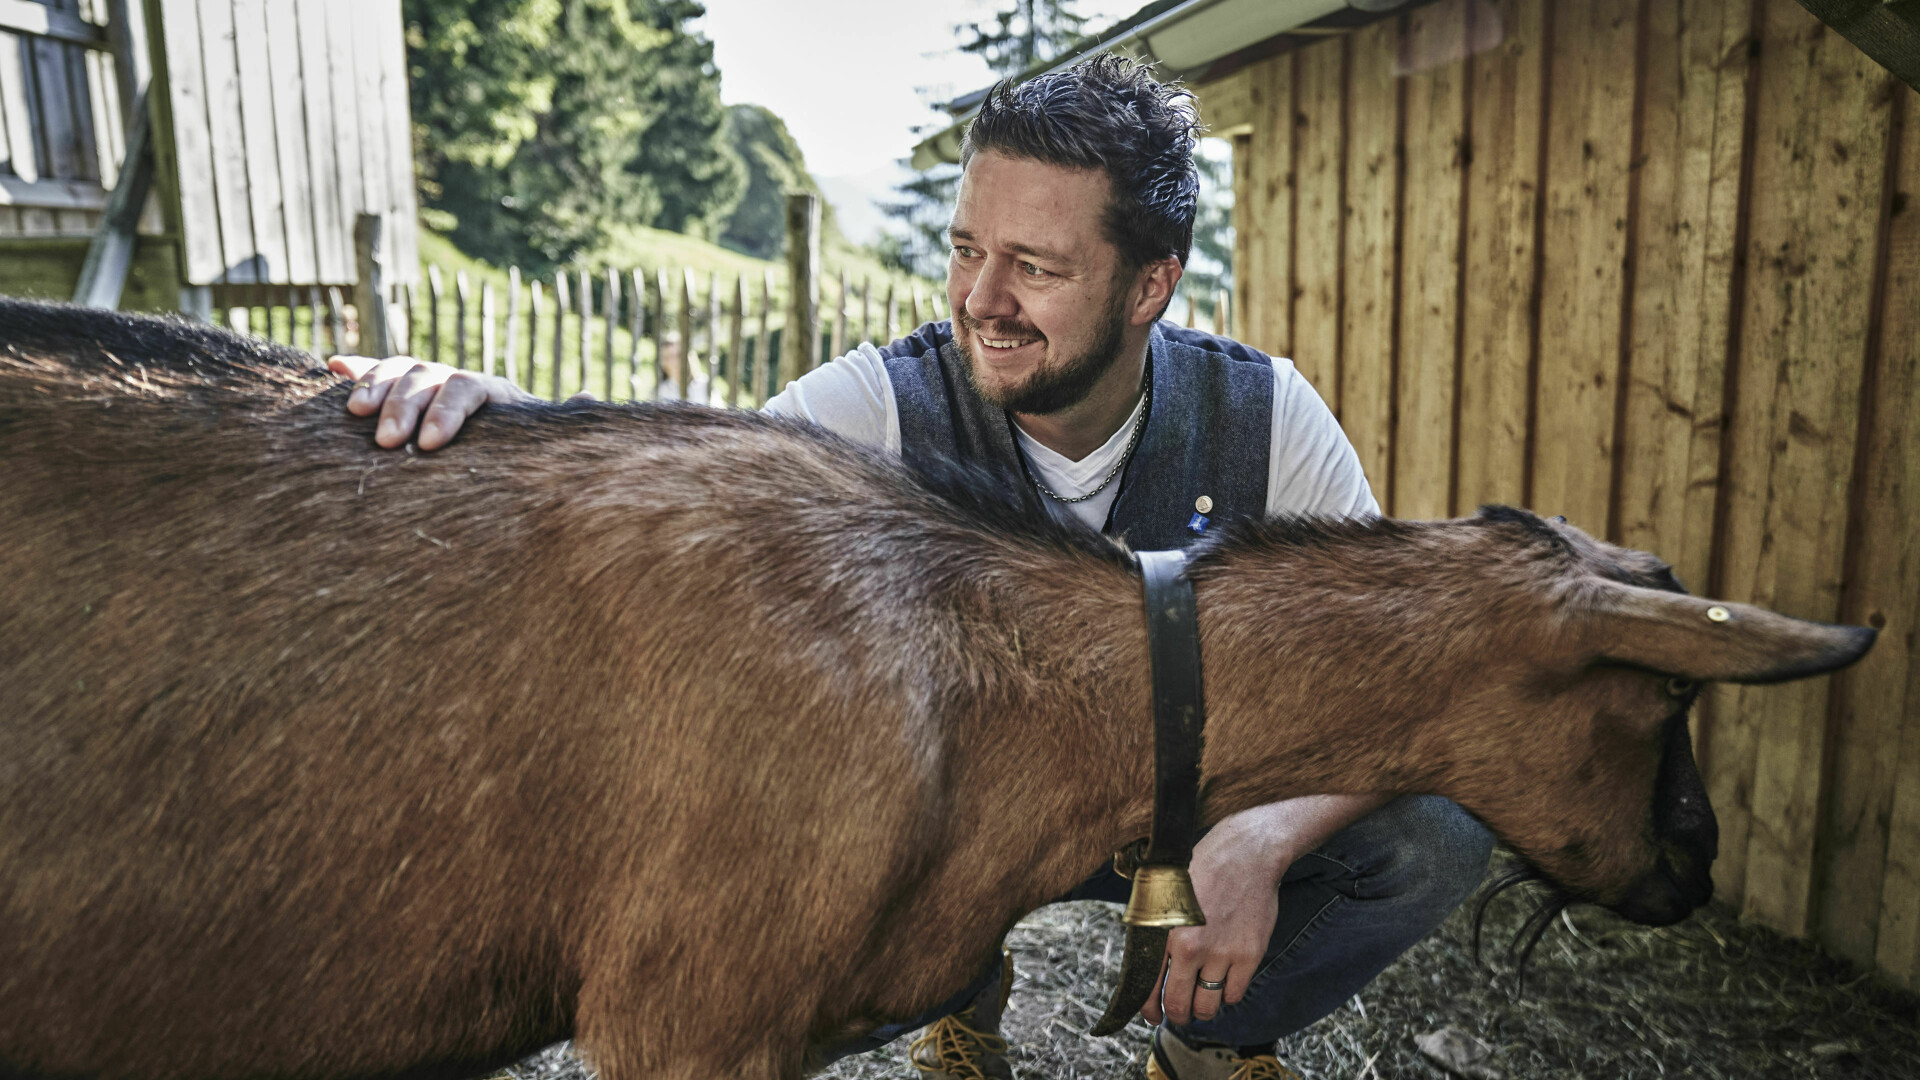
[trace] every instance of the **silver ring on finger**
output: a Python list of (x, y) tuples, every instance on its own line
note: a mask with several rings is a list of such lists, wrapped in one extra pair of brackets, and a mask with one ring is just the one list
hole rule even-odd
[(1201, 989), (1212, 991), (1223, 991), (1226, 985), (1226, 980), (1224, 979), (1217, 981), (1209, 981), (1196, 976), (1196, 985)]

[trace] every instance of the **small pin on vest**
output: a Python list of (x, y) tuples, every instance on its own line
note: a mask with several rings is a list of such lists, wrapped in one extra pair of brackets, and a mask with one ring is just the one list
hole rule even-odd
[(1211, 519), (1207, 516), (1213, 508), (1213, 500), (1208, 495), (1201, 495), (1196, 499), (1195, 506), (1196, 512), (1190, 518), (1186, 526), (1188, 530), (1196, 534), (1203, 534)]

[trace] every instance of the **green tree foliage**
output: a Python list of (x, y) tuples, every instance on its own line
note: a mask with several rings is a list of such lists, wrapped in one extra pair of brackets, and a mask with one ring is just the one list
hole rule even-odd
[[(1074, 47), (1085, 37), (1087, 17), (1074, 11), (1077, 0), (1014, 0), (1012, 7), (996, 12), (989, 20), (955, 25), (959, 51), (980, 55), (999, 78), (1013, 76)], [(896, 187), (897, 200), (881, 205), (882, 211), (903, 225), (903, 231), (879, 250), (884, 260), (901, 270), (937, 277), (944, 276), (946, 257), (945, 229), (950, 219), (960, 177), (959, 167), (941, 164)]]
[(744, 171), (726, 143), (727, 111), (721, 106), (711, 44), (685, 27), (705, 11), (695, 0), (403, 0), (423, 202), (464, 251), (496, 263), (515, 262), (542, 271), (604, 242), (608, 225), (622, 221), (702, 234), (725, 220), (744, 187)]
[(744, 104), (731, 107), (731, 147), (744, 165), (747, 179), (744, 192), (720, 235), (720, 242), (730, 248), (760, 258), (774, 258), (783, 252), (785, 231), (785, 192), (797, 189), (818, 190), (799, 147), (780, 118), (764, 106)]
[(956, 27), (956, 33), (966, 39), (959, 46), (960, 51), (980, 55), (997, 75), (1005, 77), (1021, 73), (1041, 62), (1069, 51), (1083, 40), (1088, 19), (1073, 10), (1076, 0), (1016, 0), (1013, 7), (997, 12), (991, 23), (968, 23)]

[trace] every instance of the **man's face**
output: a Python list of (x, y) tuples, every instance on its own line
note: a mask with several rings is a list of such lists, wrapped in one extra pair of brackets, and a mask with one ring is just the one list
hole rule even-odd
[(1111, 195), (1109, 179), (1101, 171), (1069, 169), (987, 151), (973, 156), (962, 179), (950, 229), (949, 302), (954, 315), (954, 335), (976, 389), (988, 403), (1025, 414), (1049, 414), (1080, 402), (1119, 356), (1132, 274), (1124, 274), (1116, 247), (1106, 238), (1102, 221)]

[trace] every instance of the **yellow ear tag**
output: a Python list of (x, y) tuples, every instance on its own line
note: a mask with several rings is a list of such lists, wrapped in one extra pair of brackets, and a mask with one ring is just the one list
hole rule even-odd
[(1731, 614), (1727, 608), (1717, 605), (1709, 608), (1706, 613), (1707, 618), (1711, 621), (1718, 623), (1724, 623), (1730, 620)]

